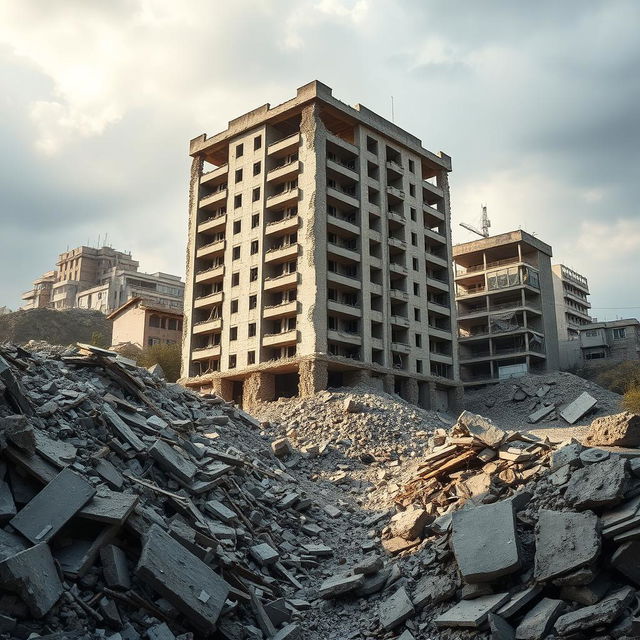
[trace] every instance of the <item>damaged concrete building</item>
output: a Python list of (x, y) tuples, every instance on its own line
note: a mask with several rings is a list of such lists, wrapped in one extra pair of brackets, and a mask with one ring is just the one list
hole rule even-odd
[(316, 80), (298, 89), (296, 97), (273, 108), (266, 104), (229, 122), (228, 129), (209, 138), (205, 134), (191, 141), (192, 166), (183, 359), (183, 375), (190, 387), (216, 392), (245, 403), (282, 396), (307, 395), (330, 386), (349, 385), (365, 379), (426, 407), (452, 405), (460, 395), (452, 292), (450, 214), (447, 176), (452, 164), (447, 154), (427, 152), (419, 139), (359, 104), (352, 108), (333, 97), (331, 89)]
[(453, 246), (455, 273), (460, 368), (463, 382), (468, 385), (484, 384), (522, 374), (558, 370), (559, 353), (551, 263), (552, 250), (550, 246), (524, 231), (518, 230)]

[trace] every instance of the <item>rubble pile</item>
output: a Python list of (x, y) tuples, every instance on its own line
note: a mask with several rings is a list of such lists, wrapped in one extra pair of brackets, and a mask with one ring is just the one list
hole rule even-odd
[[(31, 353), (19, 348), (0, 348), (0, 638), (109, 638), (113, 640), (206, 638), (294, 640), (301, 637), (300, 617), (311, 605), (303, 596), (318, 597), (313, 587), (332, 569), (316, 570), (326, 557), (335, 555), (323, 537), (333, 538), (331, 503), (316, 504), (288, 474), (257, 433), (258, 422), (215, 396), (202, 398), (177, 385), (170, 385), (114, 353), (84, 345), (61, 355)], [(342, 550), (349, 552), (353, 543), (345, 542)]]
[(278, 437), (286, 437), (301, 451), (332, 448), (345, 458), (370, 460), (374, 458), (411, 457), (422, 455), (428, 445), (428, 437), (436, 427), (450, 427), (454, 421), (446, 414), (422, 409), (395, 396), (362, 386), (333, 391), (321, 391), (310, 397), (300, 398), (284, 398), (252, 408), (252, 414), (262, 421), (269, 434)]
[[(478, 413), (491, 419), (499, 426), (514, 429), (530, 429), (537, 424), (564, 427), (568, 425), (583, 426), (589, 425), (593, 417), (614, 414), (620, 411), (620, 396), (584, 379), (567, 372), (555, 372), (542, 375), (529, 375), (504, 381), (492, 386), (476, 390), (466, 390), (465, 395), (465, 408), (474, 413)], [(582, 411), (577, 414), (566, 410), (584, 394), (592, 399), (585, 404), (579, 403)]]

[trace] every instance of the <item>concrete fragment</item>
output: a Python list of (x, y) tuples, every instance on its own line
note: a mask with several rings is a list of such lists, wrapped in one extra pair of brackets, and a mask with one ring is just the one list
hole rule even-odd
[(475, 583), (473, 584), (464, 584), (462, 588), (461, 599), (466, 600), (471, 600), (495, 593), (492, 587), (489, 583)]
[(103, 573), (106, 584), (110, 587), (128, 589), (131, 585), (127, 562), (125, 554), (123, 550), (115, 545), (110, 544), (104, 546), (100, 551), (100, 555)]
[(565, 604), (562, 600), (547, 598), (543, 598), (536, 606), (527, 613), (516, 629), (515, 636), (517, 640), (542, 640), (551, 632), (554, 624), (563, 611)]
[(4, 525), (8, 521), (16, 515), (17, 511), (12, 492), (7, 482), (0, 480), (0, 524)]
[(636, 540), (623, 543), (611, 556), (611, 564), (620, 572), (640, 587), (640, 541)]
[(640, 494), (607, 511), (601, 515), (601, 520), (604, 531), (608, 528), (629, 520), (635, 517), (640, 512)]
[(262, 566), (269, 566), (274, 564), (280, 560), (280, 554), (267, 543), (261, 543), (250, 548), (249, 551), (252, 557)]
[(588, 584), (576, 586), (564, 586), (561, 590), (560, 595), (563, 600), (569, 600), (585, 606), (593, 605), (600, 601), (606, 594), (612, 586), (611, 578), (606, 574), (602, 573)]
[(100, 459), (96, 464), (94, 470), (112, 489), (117, 490), (121, 489), (123, 485), (123, 478), (119, 471), (108, 460)]
[(450, 609), (438, 616), (434, 621), (437, 626), (442, 627), (452, 627), (473, 628), (477, 629), (483, 625), (487, 619), (489, 614), (494, 612), (509, 600), (509, 593), (499, 593), (472, 600), (463, 600)]
[(634, 600), (635, 592), (633, 588), (626, 586), (611, 594), (599, 603), (564, 614), (555, 622), (555, 629), (558, 634), (564, 636), (575, 633), (585, 633), (592, 629), (609, 624), (618, 618), (625, 608)]
[(363, 574), (366, 576), (375, 574), (383, 568), (383, 561), (381, 557), (374, 555), (370, 555), (352, 567), (352, 572), (355, 574)]
[(333, 576), (325, 580), (320, 586), (318, 592), (319, 596), (326, 599), (334, 598), (348, 593), (355, 590), (364, 584), (365, 578), (364, 574), (357, 574), (353, 575), (345, 575)]
[(536, 548), (534, 574), (536, 581), (542, 582), (554, 579), (586, 566), (591, 565), (599, 556), (601, 544), (597, 516), (589, 511), (583, 513), (559, 512), (540, 508), (538, 521), (536, 528)]
[(490, 613), (488, 617), (488, 620), (491, 633), (491, 640), (515, 640), (515, 630), (505, 619), (496, 614)]
[(205, 509), (219, 520), (227, 524), (233, 523), (237, 521), (238, 517), (236, 513), (217, 500), (210, 500), (205, 503)]
[(4, 589), (18, 594), (27, 606), (34, 617), (40, 618), (47, 614), (63, 593), (63, 587), (58, 576), (53, 557), (47, 544), (42, 542), (5, 560), (0, 563), (0, 585)]
[(492, 421), (477, 414), (474, 414), (468, 411), (464, 411), (458, 418), (457, 425), (464, 427), (470, 434), (491, 448), (498, 448), (503, 441), (506, 435), (504, 431), (492, 423)]
[(537, 586), (532, 586), (512, 595), (509, 601), (497, 611), (497, 615), (507, 619), (517, 615), (519, 613), (531, 602), (539, 595), (542, 590), (542, 586), (536, 585)]
[(123, 524), (135, 507), (139, 500), (139, 496), (132, 494), (111, 491), (101, 486), (95, 496), (79, 511), (78, 516), (89, 519), (110, 524)]
[(396, 514), (391, 518), (391, 531), (392, 535), (409, 540), (413, 540), (422, 536), (425, 527), (430, 517), (424, 509), (410, 507), (404, 511)]
[(440, 575), (436, 576), (425, 576), (418, 581), (414, 589), (412, 597), (412, 601), (416, 609), (420, 609), (429, 604), (438, 604), (451, 598), (455, 594), (457, 587), (456, 581), (451, 577), (447, 575)]
[[(212, 633), (229, 592), (229, 585), (209, 567), (156, 525), (152, 525), (147, 534), (136, 571), (138, 578), (170, 602), (180, 611), (199, 629), (204, 633)], [(209, 597), (205, 602), (200, 596), (202, 589), (206, 589)]]
[(271, 448), (274, 455), (279, 458), (284, 458), (291, 454), (292, 450), (289, 440), (286, 438), (283, 438), (275, 440), (271, 443)]
[(596, 399), (586, 392), (583, 392), (580, 396), (561, 411), (560, 415), (564, 420), (570, 424), (573, 424), (583, 416), (594, 408), (597, 403)]
[(193, 481), (197, 468), (194, 464), (182, 455), (173, 447), (161, 440), (157, 440), (149, 450), (149, 453), (163, 470), (173, 475), (186, 483), (190, 483)]
[(640, 447), (640, 415), (626, 412), (616, 414), (597, 418), (592, 421), (587, 434), (584, 440), (587, 445), (592, 446), (607, 445), (611, 446), (632, 447)]
[(140, 452), (144, 451), (146, 448), (144, 444), (132, 430), (108, 404), (104, 403), (102, 406), (102, 415), (106, 422), (121, 440), (131, 446), (135, 451)]
[(452, 514), (453, 529), (452, 546), (461, 573), (466, 583), (490, 582), (499, 577), (516, 572), (521, 564), (515, 526), (515, 515), (512, 502), (501, 501), (491, 504), (457, 511)]
[(401, 587), (392, 595), (381, 603), (379, 609), (379, 616), (381, 625), (384, 630), (388, 631), (396, 627), (414, 615), (415, 611), (413, 605), (405, 588)]
[(95, 489), (80, 475), (68, 469), (64, 469), (29, 502), (10, 522), (11, 526), (18, 531), (34, 544), (49, 541), (96, 493)]
[(573, 442), (553, 451), (552, 450), (550, 468), (552, 472), (568, 464), (572, 469), (581, 466), (580, 459), (580, 454), (583, 448), (581, 444), (577, 442)]
[(610, 458), (610, 452), (600, 449), (590, 448), (582, 451), (580, 455), (580, 460), (584, 465), (588, 465), (598, 463), (606, 460)]
[(566, 488), (565, 499), (577, 509), (597, 508), (615, 504), (621, 501), (628, 479), (625, 460), (617, 459), (611, 459), (596, 464), (592, 464), (574, 472)]
[(287, 625), (278, 631), (272, 636), (271, 640), (302, 640), (302, 628), (297, 624), (293, 623)]
[(536, 424), (541, 420), (552, 413), (556, 409), (555, 405), (551, 404), (550, 405), (541, 407), (529, 415), (527, 421), (532, 424)]

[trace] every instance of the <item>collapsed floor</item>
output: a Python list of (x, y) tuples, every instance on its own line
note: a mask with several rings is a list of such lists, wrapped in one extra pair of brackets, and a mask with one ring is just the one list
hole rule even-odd
[[(0, 568), (0, 638), (90, 638), (170, 640), (180, 638), (355, 640), (488, 637), (490, 623), (494, 638), (545, 638), (556, 628), (563, 636), (594, 638), (601, 629), (617, 628), (604, 637), (633, 637), (635, 580), (637, 530), (640, 526), (640, 483), (634, 476), (638, 466), (627, 458), (640, 450), (586, 449), (575, 443), (561, 447), (529, 433), (500, 429), (481, 417), (465, 412), (454, 425), (448, 416), (422, 411), (393, 397), (364, 390), (318, 394), (315, 398), (272, 403), (258, 412), (261, 423), (218, 398), (200, 397), (96, 348), (30, 353), (17, 348), (0, 349)], [(589, 444), (638, 447), (636, 420), (629, 416), (597, 425)], [(549, 557), (565, 559), (561, 567), (549, 572)], [(561, 528), (569, 533), (558, 543), (553, 534)]]

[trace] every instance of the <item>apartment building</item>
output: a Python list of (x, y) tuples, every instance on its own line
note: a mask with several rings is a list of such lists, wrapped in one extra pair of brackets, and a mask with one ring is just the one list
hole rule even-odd
[(210, 137), (203, 135), (191, 141), (192, 170), (183, 357), (183, 375), (188, 385), (203, 390), (209, 389), (245, 404), (287, 395), (306, 395), (329, 386), (347, 385), (366, 380), (424, 406), (444, 407), (459, 400), (458, 365), (452, 330), (455, 324), (452, 295), (450, 220), (447, 175), (451, 168), (450, 157), (425, 150), (419, 139), (362, 106), (350, 107), (334, 98), (330, 88), (317, 81), (299, 88), (296, 97), (273, 108), (267, 104), (229, 122), (227, 130)]
[(460, 368), (462, 381), (467, 385), (484, 384), (524, 374), (556, 370), (559, 363), (559, 353), (551, 263), (552, 248), (526, 232), (518, 230), (453, 246), (455, 273)]
[(33, 288), (23, 294), (23, 309), (46, 307), (61, 310), (76, 308), (94, 309), (108, 314), (133, 297), (140, 296), (153, 303), (162, 305), (181, 311), (184, 293), (184, 284), (178, 276), (161, 273), (148, 274), (138, 271), (139, 263), (128, 253), (118, 251), (106, 246), (99, 248), (81, 246), (60, 254), (56, 265), (57, 269), (46, 273), (34, 282)]
[(589, 312), (592, 304), (588, 301), (589, 291), (587, 278), (579, 274), (565, 265), (557, 264), (552, 266), (554, 294), (556, 306), (556, 317), (559, 341), (579, 339), (580, 329), (592, 321)]

